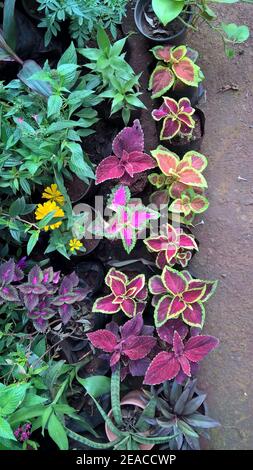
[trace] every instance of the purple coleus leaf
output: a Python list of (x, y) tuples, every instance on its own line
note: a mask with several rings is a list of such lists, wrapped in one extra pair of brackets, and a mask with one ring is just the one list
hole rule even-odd
[(157, 253), (156, 264), (158, 268), (163, 269), (166, 265), (173, 266), (176, 264), (180, 264), (185, 268), (192, 256), (192, 250), (198, 250), (198, 247), (193, 235), (189, 235), (183, 232), (183, 230), (179, 228), (175, 228), (171, 225), (167, 224), (164, 234), (157, 237), (153, 237), (147, 238), (144, 242), (149, 250)]
[(146, 305), (146, 301), (148, 293), (145, 283), (145, 277), (142, 273), (130, 280), (125, 274), (112, 267), (107, 274), (105, 281), (107, 285), (111, 290), (111, 294), (101, 298), (98, 298), (94, 304), (92, 311), (111, 314), (116, 313), (122, 310), (127, 316), (131, 318), (144, 311)]
[(11, 283), (14, 279), (15, 269), (15, 263), (13, 259), (10, 259), (10, 260), (0, 265), (0, 282), (2, 285), (6, 285)]
[(205, 318), (205, 309), (203, 303), (207, 301), (214, 292), (217, 285), (217, 281), (205, 281), (192, 279), (190, 275), (187, 271), (179, 272), (165, 265), (161, 276), (153, 276), (149, 281), (149, 290), (154, 295), (153, 300), (153, 305), (155, 305), (155, 323), (157, 327), (162, 326), (168, 320), (172, 318), (177, 318), (181, 315), (184, 322), (190, 326), (202, 328)]
[(218, 339), (212, 336), (199, 335), (190, 339), (184, 343), (177, 331), (174, 331), (172, 351), (168, 352), (167, 351), (161, 352), (153, 359), (145, 375), (144, 383), (150, 385), (154, 385), (162, 383), (167, 380), (171, 380), (178, 377), (182, 380), (182, 372), (185, 377), (192, 377), (192, 366), (193, 366), (200, 361), (211, 351), (217, 347), (219, 343)]
[(100, 330), (87, 334), (88, 339), (95, 348), (101, 349), (105, 352), (110, 354), (110, 365), (113, 369), (121, 360), (124, 367), (122, 377), (125, 377), (127, 373), (133, 373), (133, 375), (144, 375), (145, 372), (150, 362), (148, 356), (156, 343), (156, 339), (150, 335), (144, 335), (143, 332), (144, 325), (142, 316), (140, 314), (127, 322), (122, 327), (118, 327), (113, 321), (108, 325), (106, 330)]
[(143, 132), (139, 120), (135, 120), (132, 127), (125, 127), (115, 138), (112, 145), (112, 148), (115, 155), (109, 156), (101, 161), (96, 170), (96, 185), (110, 179), (119, 179), (121, 183), (127, 184), (127, 185), (134, 181), (134, 176), (147, 170), (154, 168), (156, 165), (154, 159), (147, 154), (143, 152), (144, 148), (144, 139)]

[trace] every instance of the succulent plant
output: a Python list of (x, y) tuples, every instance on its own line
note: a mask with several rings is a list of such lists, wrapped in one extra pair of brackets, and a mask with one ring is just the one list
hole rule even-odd
[(154, 436), (171, 436), (175, 435), (168, 443), (163, 445), (160, 449), (183, 450), (200, 450), (200, 445), (199, 440), (200, 436), (209, 438), (208, 430), (221, 425), (207, 415), (207, 408), (205, 404), (206, 396), (207, 395), (197, 389), (197, 379), (189, 379), (184, 386), (179, 384), (174, 380), (173, 382), (166, 382), (156, 390), (153, 386), (150, 391), (144, 391), (148, 399), (155, 396), (156, 404), (156, 415), (159, 414), (159, 417), (151, 418), (147, 418), (147, 422), (155, 427)]

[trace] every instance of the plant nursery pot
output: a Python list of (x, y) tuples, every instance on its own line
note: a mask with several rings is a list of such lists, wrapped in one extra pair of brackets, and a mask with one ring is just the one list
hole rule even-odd
[[(192, 138), (189, 140), (186, 138), (175, 138), (170, 141), (168, 140), (161, 141), (161, 144), (167, 148), (171, 151), (175, 153), (180, 157), (183, 157), (185, 153), (191, 150), (200, 151), (201, 146), (205, 131), (205, 116), (202, 110), (196, 108), (194, 116), (197, 117), (198, 122), (193, 132)], [(161, 126), (158, 127), (161, 129)], [(160, 130), (159, 133), (160, 136)]]
[(73, 177), (71, 181), (66, 179), (65, 184), (67, 191), (72, 203), (75, 203), (90, 195), (93, 191), (95, 188), (94, 180), (90, 179), (89, 184), (87, 184), (79, 178), (74, 174), (71, 176)]
[[(135, 23), (137, 28), (142, 35), (146, 37), (149, 41), (157, 44), (162, 43), (168, 43), (173, 45), (177, 45), (184, 44), (188, 28), (181, 22), (177, 18), (168, 24), (168, 25), (165, 29), (160, 23), (159, 25), (156, 15), (151, 11), (151, 21), (156, 19), (156, 23), (153, 28), (147, 20), (147, 13), (151, 8), (151, 0), (137, 0), (135, 7), (134, 14)], [(192, 20), (193, 16), (192, 7), (189, 7), (188, 10), (183, 12), (184, 21), (190, 24)]]
[(178, 82), (175, 88), (170, 90), (169, 89), (168, 95), (178, 101), (181, 98), (187, 97), (191, 102), (192, 106), (196, 105), (199, 101), (200, 99), (203, 95), (205, 90), (204, 89), (203, 85), (201, 84), (197, 87), (188, 86), (182, 83), (183, 82)]
[[(144, 402), (141, 398), (142, 396), (142, 392), (138, 390), (136, 390), (128, 393), (121, 401), (121, 406), (127, 405), (131, 405), (140, 408), (141, 410), (145, 409), (146, 406)], [(117, 437), (109, 428), (106, 423), (105, 425), (105, 430), (108, 440), (111, 442), (116, 441)], [(154, 446), (154, 444), (140, 444), (140, 449), (143, 450), (151, 450)], [(108, 417), (111, 418), (113, 413), (113, 410), (111, 409), (108, 414)], [(144, 431), (143, 436), (147, 436), (148, 434), (149, 433), (145, 432)]]
[(38, 11), (37, 8), (39, 5), (37, 1), (38, 0), (22, 0), (22, 4), (23, 8), (28, 16), (38, 21), (40, 21), (43, 17), (43, 13), (42, 11)]

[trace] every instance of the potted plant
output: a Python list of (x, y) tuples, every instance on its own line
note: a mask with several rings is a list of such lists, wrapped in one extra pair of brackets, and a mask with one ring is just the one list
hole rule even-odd
[(192, 5), (185, 5), (186, 2), (182, 1), (164, 0), (137, 0), (134, 13), (135, 23), (140, 33), (152, 42), (161, 43), (167, 43), (177, 45), (183, 42), (185, 39), (187, 31), (187, 26), (191, 24), (193, 16)]
[(162, 46), (155, 46), (151, 51), (158, 62), (150, 77), (149, 84), (149, 88), (152, 92), (152, 99), (158, 98), (164, 95), (169, 90), (172, 97), (179, 99), (183, 97), (189, 98), (194, 105), (198, 101), (200, 92), (199, 89), (199, 84), (203, 81), (204, 77), (203, 73), (200, 68), (196, 63), (198, 53), (194, 50), (187, 48), (184, 44), (176, 47), (170, 45)]
[(133, 250), (137, 242), (138, 237), (140, 238), (152, 220), (156, 220), (161, 216), (158, 212), (150, 208), (143, 205), (141, 199), (135, 198), (137, 199), (131, 198), (129, 187), (120, 185), (114, 189), (108, 202), (107, 209), (111, 210), (114, 213), (104, 225), (104, 236), (113, 242), (116, 240), (121, 240), (125, 251), (128, 255)]
[(147, 417), (155, 417), (155, 401), (151, 398), (148, 403), (141, 390), (131, 392), (120, 400), (120, 368), (118, 365), (112, 374), (111, 381), (111, 399), (112, 409), (107, 414), (95, 398), (93, 399), (105, 422), (105, 431), (109, 442), (105, 443), (95, 442), (68, 429), (66, 431), (68, 436), (81, 443), (93, 448), (102, 449), (112, 448), (115, 450), (151, 450), (155, 444), (160, 444), (165, 443), (172, 439), (172, 436), (160, 437), (152, 437), (153, 428), (147, 422)]
[(143, 391), (149, 400), (155, 396), (157, 410), (159, 417), (150, 418), (146, 419), (149, 424), (155, 426), (155, 436), (161, 436), (176, 435), (167, 444), (163, 444), (161, 448), (163, 450), (167, 449), (174, 450), (200, 450), (200, 440), (201, 436), (209, 439), (209, 429), (221, 426), (218, 422), (208, 416), (208, 411), (206, 403), (206, 394), (197, 389), (197, 379), (188, 379), (185, 384), (181, 385), (175, 379), (172, 381), (165, 381), (159, 388), (151, 387), (151, 391)]
[(134, 120), (132, 127), (126, 127), (119, 133), (118, 133), (113, 141), (112, 146), (113, 155), (110, 156), (102, 160), (96, 168), (96, 177), (95, 184), (97, 185), (109, 180), (113, 180), (117, 181), (121, 184), (126, 185), (133, 191), (137, 193), (141, 192), (144, 188), (147, 181), (147, 170), (154, 168), (156, 166), (154, 159), (144, 152), (144, 134), (139, 120)]
[[(200, 150), (201, 145), (204, 134), (205, 122), (205, 118), (204, 114), (201, 110), (192, 108), (191, 103), (188, 98), (181, 98), (178, 102), (172, 98), (163, 96), (163, 103), (159, 108), (152, 111), (152, 118), (159, 123), (158, 127), (161, 141), (166, 142), (167, 147), (172, 151), (182, 157), (187, 151), (194, 150)], [(162, 127), (160, 124), (162, 121)]]
[(185, 233), (181, 227), (174, 227), (170, 224), (167, 224), (166, 227), (161, 227), (161, 236), (152, 237), (152, 236), (144, 240), (148, 250), (157, 254), (156, 259), (156, 264), (159, 269), (163, 269), (167, 265), (172, 267), (177, 264), (184, 268), (187, 266), (195, 250), (199, 250), (194, 236), (189, 234)]
[[(135, 11), (135, 18), (136, 26), (143, 35), (154, 42), (160, 42), (174, 44), (178, 44), (185, 38), (188, 28), (194, 31), (199, 31), (198, 23), (203, 24), (203, 22), (207, 23), (210, 28), (220, 35), (223, 41), (226, 55), (229, 57), (234, 57), (234, 46), (247, 40), (249, 36), (249, 28), (244, 25), (238, 25), (234, 23), (229, 23), (219, 22), (218, 13), (212, 9), (212, 4), (217, 2), (214, 0), (205, 0), (200, 3), (195, 0), (137, 0)], [(240, 0), (220, 0), (218, 3), (233, 3), (240, 2)]]

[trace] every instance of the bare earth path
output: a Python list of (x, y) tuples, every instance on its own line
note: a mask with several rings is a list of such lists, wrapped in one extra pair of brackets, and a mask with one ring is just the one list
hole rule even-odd
[[(238, 24), (247, 24), (252, 30), (252, 37), (247, 43), (239, 48), (241, 54), (231, 61), (225, 58), (221, 41), (206, 27), (196, 35), (189, 34), (187, 43), (198, 50), (201, 58), (200, 64), (206, 76), (207, 102), (201, 106), (206, 114), (206, 134), (201, 151), (209, 157), (209, 165), (205, 174), (209, 184), (210, 209), (204, 216), (204, 224), (196, 227), (195, 232), (200, 242), (200, 251), (191, 264), (191, 272), (202, 279), (219, 279), (219, 287), (216, 295), (208, 304), (205, 332), (219, 337), (221, 342), (220, 348), (201, 364), (199, 376), (202, 388), (208, 392), (208, 400), (210, 415), (221, 422), (222, 427), (212, 433), (212, 441), (205, 446), (210, 449), (253, 449), (253, 265), (253, 4), (239, 5), (227, 5), (217, 8), (226, 22), (234, 22)], [(136, 37), (132, 36), (130, 40), (135, 48), (130, 60), (136, 71), (140, 72), (151, 58), (146, 51), (149, 46), (138, 39), (138, 50), (135, 43)], [(155, 130), (150, 121), (149, 113), (143, 112), (142, 121), (147, 138), (147, 148), (156, 146)], [(238, 85), (238, 91), (219, 91), (228, 85)], [(143, 74), (142, 83), (146, 88), (148, 75), (147, 70)], [(150, 108), (150, 101), (146, 94), (144, 98)], [(131, 20), (128, 19), (128, 29), (132, 29)]]

